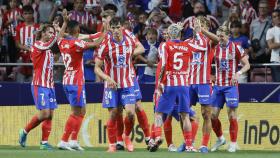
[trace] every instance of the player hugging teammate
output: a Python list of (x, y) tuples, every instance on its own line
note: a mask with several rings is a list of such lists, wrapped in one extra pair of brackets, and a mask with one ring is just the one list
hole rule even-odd
[[(19, 144), (24, 147), (26, 143), (26, 138), (29, 131), (37, 126), (42, 122), (42, 134), (41, 149), (52, 149), (47, 141), (51, 130), (51, 120), (54, 110), (57, 106), (54, 92), (53, 73), (53, 55), (49, 47), (58, 39), (58, 43), (63, 59), (65, 67), (63, 82), (65, 92), (71, 106), (71, 113), (66, 122), (63, 135), (58, 145), (59, 149), (72, 150), (84, 150), (79, 144), (77, 138), (85, 113), (85, 84), (84, 80), (82, 52), (87, 48), (98, 47), (95, 60), (95, 72), (104, 82), (103, 107), (108, 109), (109, 117), (107, 124), (109, 147), (108, 152), (114, 152), (118, 150), (124, 150), (124, 144), (129, 153), (135, 150), (130, 138), (134, 125), (136, 113), (140, 126), (144, 132), (148, 150), (152, 152), (156, 151), (162, 143), (162, 127), (163, 125), (169, 151), (177, 151), (172, 142), (172, 130), (171, 121), (173, 115), (180, 123), (184, 139), (183, 144), (179, 147), (178, 151), (197, 152), (193, 145), (198, 126), (195, 114), (191, 107), (198, 102), (201, 104), (201, 111), (203, 119), (202, 134), (202, 141), (198, 152), (208, 153), (208, 144), (212, 127), (218, 139), (211, 151), (215, 151), (226, 143), (218, 116), (225, 102), (228, 108), (228, 114), (230, 125), (230, 134), (231, 142), (228, 149), (229, 152), (235, 152), (238, 148), (236, 144), (238, 127), (236, 110), (239, 102), (237, 81), (240, 75), (249, 70), (250, 66), (243, 49), (229, 40), (229, 31), (224, 25), (219, 28), (216, 35), (208, 31), (210, 25), (208, 20), (201, 15), (194, 20), (193, 37), (185, 41), (181, 41), (181, 32), (183, 28), (182, 23), (172, 24), (167, 28), (167, 36), (166, 41), (161, 43), (159, 50), (159, 59), (156, 78), (156, 87), (154, 96), (155, 110), (154, 122), (150, 136), (148, 120), (146, 114), (141, 105), (141, 94), (133, 66), (132, 57), (142, 54), (145, 50), (137, 38), (129, 31), (124, 29), (120, 18), (110, 16), (106, 18), (103, 24), (104, 32), (93, 35), (81, 35), (78, 21), (68, 21), (66, 12), (64, 12), (68, 34), (62, 39), (66, 25), (65, 22), (58, 37), (54, 35), (55, 29), (50, 25), (43, 25), (40, 31), (41, 35), (32, 48), (32, 61), (34, 65), (34, 72), (32, 86), (32, 91), (37, 109), (40, 111), (20, 133)], [(214, 58), (216, 73), (216, 80), (212, 81), (210, 76), (211, 70), (211, 63)], [(86, 42), (78, 38), (81, 37), (92, 40), (99, 38), (93, 42)], [(238, 71), (238, 62), (242, 62), (243, 67)], [(126, 112), (126, 116), (123, 120), (123, 108)], [(211, 82), (215, 83), (213, 88)]]

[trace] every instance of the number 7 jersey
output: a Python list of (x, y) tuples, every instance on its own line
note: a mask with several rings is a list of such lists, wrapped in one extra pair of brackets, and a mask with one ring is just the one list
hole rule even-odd
[(192, 51), (205, 51), (206, 47), (202, 46), (194, 45), (191, 43), (185, 41), (175, 40), (170, 40), (172, 41), (168, 41), (161, 45), (159, 49), (159, 53), (161, 54), (162, 60), (162, 65), (165, 65), (164, 79), (162, 83), (167, 86), (187, 86), (188, 84), (187, 80), (188, 78), (190, 65), (189, 64), (190, 54), (191, 56)]

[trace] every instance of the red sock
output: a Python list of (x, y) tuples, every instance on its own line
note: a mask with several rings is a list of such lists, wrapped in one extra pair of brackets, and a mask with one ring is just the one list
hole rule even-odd
[(156, 125), (152, 124), (151, 129), (151, 139), (155, 139), (155, 126)]
[(115, 123), (116, 125), (116, 120), (109, 119), (107, 122), (107, 130), (109, 142), (111, 144), (115, 144), (116, 142), (116, 128)]
[(192, 146), (192, 132), (190, 131), (184, 131), (183, 133), (185, 141), (186, 146)]
[(38, 126), (41, 122), (36, 114), (35, 116), (33, 116), (29, 123), (28, 123), (24, 129), (28, 134), (29, 132), (30, 131), (34, 128)]
[(165, 120), (164, 125), (164, 132), (167, 144), (168, 148), (170, 144), (173, 144), (172, 139), (172, 117), (169, 117)]
[(76, 122), (76, 119), (74, 115), (72, 114), (70, 115), (69, 116), (67, 122), (66, 122), (63, 135), (61, 139), (63, 140), (61, 141), (68, 142), (69, 137), (72, 132), (73, 128), (73, 124), (77, 123)]
[(210, 134), (209, 133), (205, 133), (204, 135), (203, 133), (202, 140), (202, 146), (206, 146), (207, 148), (208, 144), (210, 138)]
[(238, 124), (237, 119), (230, 119), (230, 126), (229, 130), (230, 132), (230, 136), (231, 142), (236, 142), (237, 140), (238, 128)]
[(134, 124), (134, 119), (130, 119), (126, 116), (124, 121), (125, 127), (125, 136), (129, 136), (132, 130), (133, 130)]
[(192, 129), (192, 140), (195, 140), (198, 129), (199, 124), (197, 124), (199, 123), (195, 121), (191, 121)]
[(162, 133), (162, 131), (161, 127), (154, 126), (155, 136), (155, 138), (160, 137), (161, 137)]
[(139, 112), (136, 112), (137, 117), (139, 124), (142, 129), (144, 133), (145, 137), (150, 137), (150, 131), (149, 127), (148, 120), (147, 116), (144, 110), (143, 110)]
[(48, 138), (50, 134), (52, 125), (52, 120), (44, 120), (42, 123), (42, 141), (48, 141)]
[(117, 130), (117, 141), (123, 141), (122, 135), (124, 130), (123, 116), (120, 114), (119, 114), (116, 121), (118, 122), (116, 122), (117, 128), (116, 126)]
[(221, 137), (223, 134), (220, 120), (218, 119), (211, 119), (212, 124), (212, 128), (215, 133), (217, 137)]
[(76, 122), (74, 126), (73, 125), (73, 130), (71, 136), (71, 140), (78, 140), (78, 136), (83, 120), (84, 116), (82, 115), (78, 116), (74, 116), (76, 117)]

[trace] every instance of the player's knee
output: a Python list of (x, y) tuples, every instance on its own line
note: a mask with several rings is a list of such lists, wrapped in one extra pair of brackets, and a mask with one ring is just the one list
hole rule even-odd
[(216, 120), (214, 119), (218, 119), (218, 115), (216, 113), (212, 113), (211, 118), (211, 119)]
[(133, 120), (135, 116), (134, 117), (134, 112), (132, 111), (127, 111), (127, 117), (131, 120)]
[(118, 110), (114, 108), (115, 109), (110, 109), (109, 112), (111, 120), (112, 119), (116, 119), (116, 118), (118, 115)]
[(211, 118), (211, 113), (204, 112), (203, 114), (202, 112), (202, 116), (204, 120), (210, 120)]
[(86, 113), (86, 108), (82, 108), (81, 113), (80, 115), (84, 116)]
[(46, 120), (52, 118), (50, 111), (46, 110), (42, 110), (40, 114), (40, 119), (42, 120)]
[(237, 117), (235, 110), (229, 110), (228, 114), (228, 118), (231, 119), (236, 119)]
[(140, 99), (139, 101), (137, 101), (135, 105), (136, 105), (136, 108), (135, 108), (137, 112), (138, 112), (143, 110)]

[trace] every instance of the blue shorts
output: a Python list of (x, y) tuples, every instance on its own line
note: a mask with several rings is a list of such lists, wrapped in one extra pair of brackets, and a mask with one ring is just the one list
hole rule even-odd
[(128, 87), (126, 88), (119, 88), (116, 90), (110, 88), (106, 88), (104, 89), (103, 100), (103, 108), (115, 108), (121, 105), (124, 106), (129, 104), (133, 104), (133, 106), (136, 102), (135, 96), (134, 87)]
[[(164, 122), (165, 120), (166, 119), (168, 115), (170, 115), (176, 119), (178, 122), (180, 120), (180, 116), (178, 112), (178, 105), (174, 105), (173, 112), (172, 110), (171, 114), (165, 114), (164, 112), (163, 117)], [(191, 108), (190, 109), (189, 116), (190, 118), (195, 116), (196, 115), (195, 111)]]
[(135, 76), (134, 81), (134, 89), (135, 97), (136, 101), (138, 101), (142, 99), (142, 96), (140, 88), (138, 81), (138, 80)]
[(185, 86), (166, 86), (163, 94), (160, 96), (158, 104), (155, 110), (157, 112), (159, 112), (167, 114), (171, 114), (174, 108), (174, 104), (176, 103), (176, 99), (177, 99), (178, 111), (178, 113), (183, 113), (181, 112), (189, 113), (190, 111), (189, 93), (189, 87)]
[(227, 106), (231, 108), (235, 108), (238, 107), (239, 100), (239, 96), (238, 87), (236, 86), (214, 86), (213, 90), (212, 99), (212, 106), (214, 107), (223, 108), (224, 104), (225, 102)]
[(31, 88), (32, 93), (35, 104), (37, 109), (39, 110), (50, 109), (52, 110), (57, 108), (57, 104), (55, 95), (55, 91), (54, 88), (49, 88), (38, 86), (36, 86), (32, 85)]
[(73, 106), (84, 107), (86, 104), (86, 98), (85, 89), (85, 85), (78, 85), (80, 86), (74, 85), (64, 85), (64, 90), (67, 98), (71, 106)]
[(143, 74), (142, 80), (140, 80), (144, 83), (154, 83), (155, 81), (155, 76), (152, 76)]
[(211, 103), (211, 98), (212, 88), (210, 84), (193, 84), (191, 85), (190, 86), (190, 104), (192, 105), (196, 105), (197, 101), (198, 102), (202, 105), (210, 105)]

